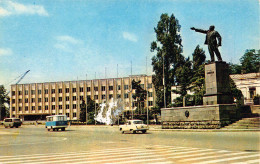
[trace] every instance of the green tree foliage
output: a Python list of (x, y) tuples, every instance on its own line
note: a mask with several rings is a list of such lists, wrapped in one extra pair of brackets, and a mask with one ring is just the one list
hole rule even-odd
[(133, 93), (132, 97), (137, 100), (137, 104), (138, 103), (145, 101), (147, 96), (147, 91), (143, 88), (142, 88), (140, 84), (141, 82), (141, 80), (138, 81), (132, 80), (132, 89), (136, 90), (135, 91), (135, 93)]
[[(88, 120), (88, 124), (94, 124), (95, 120), (94, 122), (95, 107), (95, 103), (90, 97), (89, 95), (88, 97), (87, 106)], [(86, 122), (86, 104), (84, 100), (82, 100), (82, 102), (80, 106), (80, 121), (82, 122)]]
[(246, 50), (245, 54), (240, 58), (240, 64), (236, 64), (230, 63), (229, 62), (230, 74), (239, 74), (244, 73), (242, 74), (251, 73), (255, 73), (260, 72), (260, 50), (250, 49), (251, 50)]
[(260, 50), (257, 51), (253, 49), (251, 50), (246, 50), (246, 52), (240, 59), (240, 60), (242, 67), (242, 73), (252, 73), (259, 72), (260, 70), (260, 56), (259, 52)]
[(156, 56), (153, 56), (152, 61), (153, 71), (156, 73), (153, 77), (153, 83), (155, 87), (157, 99), (156, 100), (156, 105), (160, 108), (164, 106), (163, 89), (163, 66), (164, 68), (165, 81), (166, 103), (167, 105), (170, 104), (171, 98), (171, 86), (176, 85), (176, 77), (175, 73), (180, 64), (185, 62), (184, 58), (181, 53), (182, 53), (182, 43), (181, 45), (182, 40), (179, 32), (181, 27), (178, 21), (173, 14), (169, 17), (168, 14), (162, 14), (156, 28), (154, 28), (156, 35), (156, 41), (151, 42), (151, 52), (156, 52)]
[(6, 91), (6, 90), (3, 85), (0, 85), (0, 120), (1, 120), (6, 117), (9, 117), (9, 108), (8, 108), (10, 104), (10, 99)]

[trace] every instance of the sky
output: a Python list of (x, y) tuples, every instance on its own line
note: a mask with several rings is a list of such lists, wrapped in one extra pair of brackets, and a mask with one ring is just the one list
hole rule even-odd
[(190, 30), (190, 26), (203, 29), (208, 29), (210, 25), (215, 25), (215, 29), (219, 32), (222, 37), (222, 46), (220, 50), (224, 61), (238, 64), (240, 59), (247, 49), (260, 49), (259, 40), (259, 0), (0, 0), (0, 85), (5, 85), (8, 89), (9, 85), (17, 82), (17, 78), (28, 70), (30, 71), (19, 84), (64, 81), (126, 77), (130, 75), (145, 74), (152, 75), (151, 57), (156, 54), (150, 51), (151, 42), (156, 40), (154, 29), (160, 19), (161, 14), (166, 13), (170, 16), (172, 14), (178, 19), (181, 26), (181, 33), (183, 49), (183, 55), (190, 58), (196, 46), (199, 45), (205, 50), (207, 59), (210, 59), (206, 44), (204, 46), (205, 35)]

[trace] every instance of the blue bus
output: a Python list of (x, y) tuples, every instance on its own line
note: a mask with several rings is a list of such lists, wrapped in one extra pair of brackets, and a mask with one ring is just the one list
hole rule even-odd
[(65, 129), (68, 125), (67, 116), (65, 115), (53, 115), (51, 116), (47, 116), (46, 118), (46, 122), (45, 127), (49, 132), (50, 130), (55, 131), (61, 129), (63, 131), (65, 131)]

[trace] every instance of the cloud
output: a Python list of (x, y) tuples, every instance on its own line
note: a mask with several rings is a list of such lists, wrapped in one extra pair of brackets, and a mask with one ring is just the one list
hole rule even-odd
[(10, 1), (8, 1), (2, 2), (1, 0), (0, 4), (4, 5), (0, 8), (0, 16), (20, 15), (24, 14), (31, 15), (48, 16), (50, 15), (48, 13), (43, 6), (37, 5), (25, 5), (23, 4)]
[(56, 48), (66, 52), (71, 52), (75, 51), (75, 48), (78, 47), (78, 46), (83, 44), (83, 41), (80, 40), (67, 35), (62, 35), (64, 36), (58, 36), (55, 38), (57, 42), (56, 43), (54, 46)]
[(137, 42), (138, 40), (137, 36), (134, 34), (127, 32), (123, 32), (122, 34), (124, 39), (134, 42)]
[(13, 53), (11, 49), (7, 48), (0, 48), (0, 56), (8, 56), (13, 54), (11, 53)]

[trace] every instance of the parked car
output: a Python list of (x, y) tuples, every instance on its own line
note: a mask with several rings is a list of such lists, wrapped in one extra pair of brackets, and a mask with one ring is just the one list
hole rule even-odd
[(18, 118), (5, 118), (3, 122), (3, 124), (5, 128), (10, 127), (11, 128), (16, 127), (17, 129), (20, 125), (21, 127), (22, 121)]
[(120, 124), (119, 129), (122, 133), (127, 132), (131, 132), (135, 133), (139, 131), (139, 132), (146, 133), (147, 130), (149, 130), (149, 127), (148, 126), (144, 124), (142, 120), (129, 120), (125, 123), (127, 124), (121, 125)]
[(46, 122), (45, 127), (48, 131), (53, 130), (53, 131), (57, 130), (57, 132), (60, 128), (63, 131), (65, 131), (65, 129), (68, 125), (67, 116), (65, 115), (55, 115), (51, 116), (47, 116), (46, 119), (47, 119)]

